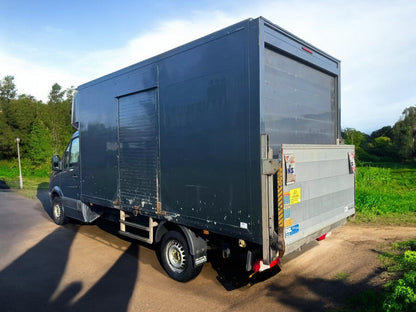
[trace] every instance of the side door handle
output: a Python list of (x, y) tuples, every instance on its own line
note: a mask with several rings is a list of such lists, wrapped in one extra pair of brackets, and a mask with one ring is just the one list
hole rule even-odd
[(72, 177), (76, 178), (79, 177), (78, 173), (76, 172), (74, 168), (70, 168), (69, 171), (70, 172), (72, 172)]

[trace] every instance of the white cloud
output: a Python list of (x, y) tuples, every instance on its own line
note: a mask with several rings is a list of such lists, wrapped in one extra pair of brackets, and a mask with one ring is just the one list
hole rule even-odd
[(182, 20), (178, 19), (160, 22), (157, 26), (139, 35), (131, 40), (124, 47), (107, 50), (93, 51), (84, 55), (75, 61), (75, 67), (82, 76), (92, 79), (109, 73), (162, 53), (230, 25), (236, 21), (220, 12), (214, 12), (203, 17), (200, 12), (196, 12), (193, 18)]
[[(160, 22), (155, 28), (150, 29), (127, 42), (125, 46), (113, 49), (92, 51), (84, 54), (72, 54), (65, 51), (56, 51), (55, 56), (61, 57), (61, 64), (54, 63), (39, 65), (32, 60), (14, 56), (0, 51), (0, 76), (14, 75), (19, 94), (25, 93), (32, 95), (41, 100), (46, 101), (52, 85), (57, 82), (64, 88), (76, 86), (150, 57), (159, 54), (196, 39), (227, 26), (237, 21), (220, 12), (213, 12), (209, 14), (204, 14), (195, 11), (193, 19), (182, 20), (178, 19)], [(26, 51), (30, 51), (30, 47), (25, 47)]]
[(1, 78), (7, 75), (11, 75), (15, 77), (15, 83), (19, 94), (26, 94), (34, 96), (37, 100), (47, 101), (47, 97), (54, 83), (58, 83), (65, 89), (80, 83), (81, 81), (78, 77), (67, 72), (54, 68), (38, 65), (21, 58), (14, 57), (0, 52), (0, 74)]

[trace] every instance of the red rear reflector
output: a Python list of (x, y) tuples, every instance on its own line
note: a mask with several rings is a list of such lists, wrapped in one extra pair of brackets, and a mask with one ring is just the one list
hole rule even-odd
[(310, 48), (302, 47), (303, 50), (311, 54), (313, 53), (312, 50), (308, 49)]
[(270, 264), (270, 268), (274, 267), (274, 266), (279, 264), (280, 262), (280, 258), (277, 258), (273, 260)]
[(253, 265), (252, 268), (254, 272), (258, 272), (260, 269), (260, 261), (256, 261)]
[(321, 240), (325, 239), (327, 234), (323, 234), (323, 235), (317, 238), (317, 241), (321, 241)]
[(278, 259), (274, 259), (270, 264), (271, 265), (265, 265), (262, 260), (258, 260), (253, 264), (252, 268), (254, 272), (259, 272), (266, 270), (275, 266), (279, 264), (280, 262), (280, 258), (276, 258)]

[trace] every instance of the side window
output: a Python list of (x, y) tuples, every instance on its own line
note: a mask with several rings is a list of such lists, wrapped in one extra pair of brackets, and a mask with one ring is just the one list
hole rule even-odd
[(77, 166), (79, 161), (79, 138), (76, 138), (72, 140), (72, 141), (67, 147), (65, 150), (63, 157), (63, 168), (65, 169)]
[(65, 150), (63, 157), (63, 169), (64, 169), (68, 168), (69, 164), (69, 160), (70, 154), (71, 143), (70, 143)]
[(69, 167), (73, 167), (78, 165), (79, 159), (79, 138), (75, 138), (72, 142), (72, 144), (70, 154)]

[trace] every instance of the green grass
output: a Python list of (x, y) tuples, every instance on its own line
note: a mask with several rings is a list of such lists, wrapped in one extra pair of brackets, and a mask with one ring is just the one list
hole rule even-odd
[(343, 272), (340, 272), (336, 273), (334, 277), (336, 279), (334, 280), (342, 281), (346, 283), (348, 282), (349, 278), (349, 277), (348, 273)]
[(39, 189), (48, 189), (49, 178), (50, 170), (47, 165), (39, 166), (32, 166), (29, 162), (22, 160), (22, 171), (23, 189), (20, 189), (18, 164), (10, 161), (0, 160), (0, 180), (5, 181), (8, 186), (13, 190), (17, 191), (24, 196), (30, 198), (36, 198), (37, 193)]
[(366, 167), (360, 167), (357, 169), (356, 184), (356, 205), (357, 217), (354, 222), (374, 222), (382, 224), (401, 225), (416, 225), (416, 169), (410, 168), (400, 168), (396, 169), (388, 168)]

